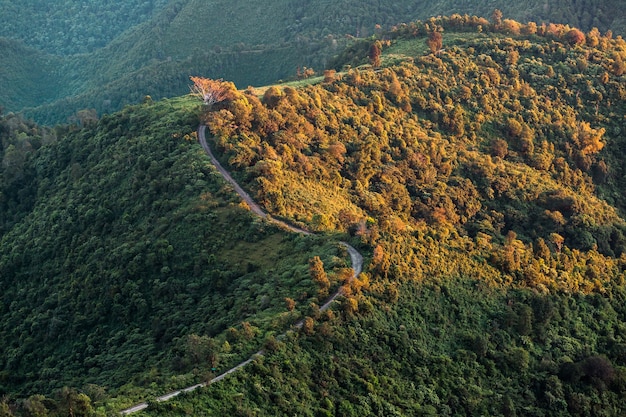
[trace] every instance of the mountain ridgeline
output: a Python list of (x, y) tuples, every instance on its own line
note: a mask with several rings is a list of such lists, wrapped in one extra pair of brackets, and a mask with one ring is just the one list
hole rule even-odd
[(298, 66), (322, 70), (330, 59), (343, 49), (348, 38), (374, 35), (377, 25), (387, 28), (399, 22), (439, 15), (464, 14), (490, 16), (494, 8), (500, 8), (507, 17), (520, 21), (567, 23), (588, 31), (597, 26), (602, 33), (611, 29), (617, 34), (625, 34), (626, 20), (620, 0), (600, 0), (592, 1), (570, 0), (551, 2), (528, 0), (514, 3), (502, 0), (456, 1), (446, 0), (424, 1), (402, 0), (388, 4), (377, 1), (276, 0), (271, 2), (255, 0), (245, 2), (193, 0), (114, 1), (34, 0), (18, 3), (2, 0), (0, 21), (0, 57), (0, 105), (11, 111), (24, 111), (25, 116), (47, 124), (64, 123), (79, 110), (94, 109), (100, 114), (119, 110), (125, 105), (138, 103), (147, 95), (157, 98), (175, 96), (187, 93), (189, 73), (231, 80), (241, 88), (251, 85), (261, 85), (296, 76)]
[[(624, 40), (594, 33), (586, 34), (565, 25), (525, 25), (502, 19), (496, 34), (483, 34), (484, 19), (452, 17), (398, 26), (393, 32), (381, 34), (377, 47), (370, 41), (347, 50), (344, 58), (381, 48), (380, 68), (343, 68), (342, 72), (327, 71), (319, 84), (298, 88), (280, 86), (234, 93), (230, 100), (213, 108), (203, 117), (214, 138), (215, 147), (254, 196), (274, 214), (304, 222), (319, 231), (345, 230), (371, 249), (369, 279), (349, 294), (339, 316), (318, 316), (313, 330), (272, 346), (272, 352), (221, 385), (208, 387), (202, 393), (165, 404), (155, 404), (145, 415), (177, 415), (203, 412), (270, 415), (590, 415), (622, 415), (626, 378), (624, 356), (625, 289), (624, 158)], [(440, 45), (429, 42), (433, 30), (443, 34)]]
[[(97, 120), (83, 115), (84, 126), (44, 129), (8, 114), (2, 118), (0, 301), (2, 348), (0, 367), (1, 412), (22, 416), (43, 410), (50, 415), (111, 415), (135, 402), (149, 400), (143, 416), (252, 415), (362, 416), (371, 415), (617, 416), (626, 414), (626, 212), (625, 187), (626, 42), (620, 37), (558, 24), (523, 24), (495, 15), (491, 19), (455, 15), (399, 25), (345, 48), (322, 77), (310, 79), (298, 87), (283, 85), (237, 90), (231, 82), (220, 83), (227, 99), (209, 107), (189, 97), (143, 103)], [(198, 123), (206, 124), (212, 148), (233, 176), (270, 214), (307, 227), (318, 234), (302, 237), (256, 219), (211, 167), (194, 135)], [(363, 274), (348, 285), (337, 307), (320, 313), (318, 305), (346, 274), (347, 254), (337, 243), (341, 235), (368, 257)], [(173, 389), (205, 381), (262, 348), (266, 354), (222, 381), (164, 403), (150, 400)], [(289, 325), (304, 317), (306, 325), (277, 338)]]

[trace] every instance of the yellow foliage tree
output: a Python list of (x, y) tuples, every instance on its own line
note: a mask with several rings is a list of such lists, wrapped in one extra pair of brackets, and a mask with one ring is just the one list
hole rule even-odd
[(319, 292), (320, 296), (326, 296), (330, 287), (330, 282), (324, 269), (323, 261), (317, 256), (316, 256), (309, 261), (309, 268), (310, 274), (313, 280), (319, 287)]
[(585, 155), (594, 154), (603, 149), (604, 145), (602, 139), (605, 132), (605, 128), (596, 129), (592, 128), (589, 123), (583, 121), (578, 124), (577, 129), (574, 133), (573, 138), (574, 143), (579, 147), (581, 154)]

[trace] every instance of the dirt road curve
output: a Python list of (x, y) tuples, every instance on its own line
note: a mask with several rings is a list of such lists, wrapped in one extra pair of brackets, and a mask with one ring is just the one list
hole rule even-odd
[[(198, 129), (198, 138), (201, 145), (218, 171), (228, 183), (232, 185), (235, 190), (250, 208), (251, 211), (262, 218), (268, 218), (270, 217), (231, 176), (229, 172), (225, 169), (214, 155), (207, 143), (205, 133), (206, 129), (206, 125), (201, 125)], [(282, 227), (297, 233), (300, 233), (309, 235), (311, 232), (286, 223), (280, 220), (272, 218), (271, 221), (281, 226)]]
[[(231, 176), (228, 172), (215, 157), (207, 143), (205, 135), (206, 126), (202, 125), (198, 127), (198, 137), (201, 145), (218, 171), (248, 205), (251, 211), (262, 218), (267, 219), (282, 227), (294, 232), (308, 235), (312, 234), (310, 231), (294, 226), (273, 218), (267, 214)], [(352, 246), (344, 242), (339, 243), (346, 248), (350, 256), (353, 270), (352, 280), (362, 272), (363, 256)], [(230, 374), (251, 363), (255, 357), (264, 355), (265, 351), (261, 350), (254, 354), (248, 359), (210, 380), (208, 384), (211, 384), (220, 381)], [(185, 392), (190, 392), (200, 388), (205, 387), (207, 383), (200, 383), (156, 398), (157, 403), (167, 401)], [(148, 406), (148, 402), (143, 402), (132, 407), (121, 411), (121, 415), (129, 415), (146, 409)], [(341, 288), (330, 296), (320, 308), (320, 312), (328, 309), (336, 299), (342, 293)], [(294, 327), (299, 328), (303, 327), (303, 320), (294, 324)], [(278, 337), (281, 338), (287, 334), (283, 334)]]
[(251, 198), (247, 192), (240, 187), (238, 183), (234, 180), (230, 174), (221, 164), (212, 152), (206, 141), (205, 132), (207, 126), (201, 125), (198, 129), (198, 136), (200, 144), (208, 155), (211, 161), (218, 171), (228, 183), (232, 185), (235, 190), (248, 205), (252, 212), (263, 218), (267, 218), (267, 213)]

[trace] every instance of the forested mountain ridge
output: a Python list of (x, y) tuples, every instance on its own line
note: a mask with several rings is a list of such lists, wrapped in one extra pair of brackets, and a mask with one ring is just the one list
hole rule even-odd
[[(69, 407), (92, 409), (87, 400), (104, 399), (105, 388), (125, 393), (125, 401), (199, 378), (205, 372), (224, 369), (257, 351), (269, 333), (283, 330), (302, 317), (309, 304), (325, 296), (311, 277), (308, 263), (314, 259), (324, 272), (327, 292), (335, 287), (341, 270), (349, 264), (349, 255), (332, 238), (295, 236), (251, 215), (213, 169), (194, 139), (198, 118), (196, 101), (186, 98), (132, 107), (83, 128), (48, 130), (21, 121), (14, 115), (2, 116), (0, 134), (2, 142), (0, 257), (0, 331), (3, 342), (0, 364), (0, 393), (27, 398), (19, 413), (44, 407), (52, 413), (65, 413)], [(216, 352), (209, 369), (197, 369), (199, 362)], [(106, 407), (114, 414), (120, 407), (112, 403)], [(50, 394), (49, 401), (32, 393)]]
[[(205, 120), (230, 166), (241, 170), (240, 177), (271, 212), (303, 221), (320, 230), (347, 230), (373, 249), (367, 284), (353, 290), (338, 317), (319, 317), (308, 335), (295, 335), (231, 379), (169, 404), (155, 404), (144, 415), (224, 412), (243, 415), (591, 415), (617, 416), (624, 414), (626, 310), (624, 306), (626, 259), (623, 184), (624, 73), (622, 64), (626, 45), (621, 38), (592, 35), (561, 25), (522, 25), (510, 20), (498, 22), (504, 35), (481, 35), (484, 20), (453, 17), (403, 25), (352, 51), (369, 50), (372, 62), (380, 60), (380, 69), (352, 68), (341, 74), (328, 70), (322, 83), (303, 88), (271, 87), (260, 95), (252, 88), (207, 113)], [(432, 31), (444, 34), (439, 43)]]
[[(248, 170), (259, 199), (275, 206), (273, 212), (310, 221), (315, 214), (326, 216), (320, 227), (341, 228), (357, 227), (339, 215), (322, 209), (319, 213), (292, 205), (287, 196), (295, 195), (289, 180), (301, 176), (357, 196), (358, 205), (369, 214), (396, 216), (407, 222), (417, 216), (438, 224), (457, 225), (477, 232), (482, 228), (470, 219), (496, 224), (503, 221), (500, 229), (512, 228), (521, 236), (529, 233), (528, 224), (544, 226), (526, 238), (547, 240), (552, 232), (570, 233), (571, 243), (585, 251), (596, 245), (603, 253), (620, 256), (624, 251), (624, 239), (591, 238), (586, 229), (593, 235), (605, 226), (621, 228), (625, 205), (620, 188), (623, 180), (622, 143), (624, 85), (624, 39), (585, 34), (562, 24), (538, 27), (504, 19), (500, 30), (505, 33), (532, 31), (523, 39), (480, 33), (487, 20), (457, 16), (400, 26), (387, 36), (388, 60), (399, 65), (374, 72), (351, 69), (342, 76), (328, 70), (323, 84), (299, 90), (271, 88), (265, 91), (261, 105), (252, 88), (233, 108), (209, 113), (207, 123), (234, 165)], [(430, 45), (437, 53), (414, 57), (396, 54), (434, 32), (444, 34), (438, 45)], [(499, 221), (486, 214), (494, 209), (508, 208)], [(431, 175), (420, 179), (412, 173), (418, 167)], [(380, 199), (394, 204), (382, 206), (375, 201)], [(516, 205), (518, 197), (531, 206)], [(383, 43), (376, 41), (371, 48), (381, 49)], [(476, 174), (473, 187), (466, 181)], [(537, 203), (538, 213), (527, 211)], [(352, 159), (346, 159), (349, 152), (357, 153)], [(445, 188), (438, 176), (443, 171)], [(423, 52), (427, 42), (416, 48)], [(595, 218), (583, 221), (578, 216)], [(290, 189), (291, 193), (276, 191)]]
[(45, 1), (27, 0), (17, 3), (10, 0), (0, 0), (0, 36), (20, 40), (25, 44), (42, 51), (57, 55), (69, 55), (90, 52), (105, 46), (123, 32), (144, 21), (148, 20), (168, 3), (168, 0), (133, 0), (100, 2), (100, 1), (52, 0)]
[[(49, 124), (64, 122), (79, 110), (95, 108), (99, 114), (117, 110), (128, 104), (138, 103), (147, 94), (155, 98), (175, 96), (186, 93), (188, 73), (201, 73), (214, 78), (227, 78), (243, 88), (249, 85), (261, 85), (294, 76), (298, 67), (312, 67), (320, 72), (328, 60), (340, 50), (348, 37), (365, 37), (374, 34), (377, 25), (387, 28), (399, 22), (457, 13), (488, 15), (498, 6), (509, 17), (521, 21), (569, 23), (587, 31), (596, 26), (603, 32), (610, 28), (617, 34), (623, 33), (624, 21), (623, 9), (617, 0), (590, 2), (569, 0), (555, 4), (530, 0), (522, 2), (486, 1), (463, 2), (444, 0), (430, 2), (398, 1), (391, 4), (369, 1), (255, 1), (240, 3), (217, 0), (209, 1), (188, 0), (152, 1), (77, 2), (69, 0), (14, 2), (5, 0), (0, 18), (0, 36), (7, 36), (7, 43), (0, 43), (1, 66), (16, 69), (8, 79), (0, 73), (0, 104), (11, 111), (26, 109), (27, 116)], [(4, 51), (26, 48), (41, 62), (48, 60), (45, 55), (55, 55), (49, 70), (23, 61), (21, 57)], [(30, 85), (35, 93), (24, 92), (21, 87)]]
[[(143, 415), (231, 414), (236, 415), (624, 415), (626, 330), (624, 159), (624, 40), (595, 32), (584, 33), (565, 25), (538, 25), (457, 15), (400, 25), (345, 51), (335, 70), (304, 87), (275, 86), (238, 91), (231, 83), (220, 83), (228, 98), (208, 109), (186, 98), (143, 103), (97, 121), (84, 118), (84, 127), (43, 129), (8, 115), (2, 119), (3, 228), (0, 267), (4, 340), (12, 340), (2, 365), (3, 412), (25, 416), (43, 408), (51, 414), (110, 415), (139, 399), (210, 378), (214, 366), (225, 367), (263, 345), (267, 354), (224, 381), (168, 403), (151, 404)], [(270, 212), (329, 235), (327, 239), (285, 236), (247, 213), (229, 188), (216, 181), (193, 134), (199, 122), (208, 125), (214, 146), (239, 182)], [(345, 271), (346, 258), (332, 237), (336, 232), (349, 234), (371, 258), (365, 273), (349, 287), (338, 309), (320, 314), (315, 303)], [(278, 341), (273, 335), (303, 315), (310, 324)], [(243, 266), (238, 260), (256, 251), (255, 261)], [(321, 279), (317, 252), (330, 280)], [(39, 356), (47, 356), (43, 369), (37, 368)], [(226, 318), (216, 312), (230, 305)]]

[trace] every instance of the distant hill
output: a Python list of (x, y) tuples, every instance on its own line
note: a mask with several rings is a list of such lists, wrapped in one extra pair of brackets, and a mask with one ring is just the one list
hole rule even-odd
[(168, 0), (132, 0), (99, 2), (95, 1), (57, 0), (40, 1), (36, 0), (27, 0), (17, 3), (10, 0), (0, 0), (0, 36), (19, 40), (36, 49), (58, 55), (69, 55), (92, 52), (105, 46), (125, 31), (140, 23), (149, 20), (167, 5)]
[[(77, 110), (94, 107), (99, 113), (114, 111), (129, 103), (138, 103), (146, 94), (157, 98), (185, 94), (188, 84), (187, 77), (191, 71), (214, 78), (228, 78), (244, 89), (248, 85), (261, 85), (294, 76), (298, 67), (311, 67), (319, 71), (325, 68), (327, 60), (341, 50), (346, 36), (365, 37), (372, 35), (377, 24), (387, 28), (397, 23), (456, 13), (488, 16), (498, 6), (507, 18), (512, 18), (524, 23), (528, 21), (566, 23), (588, 30), (595, 26), (603, 32), (610, 27), (616, 34), (623, 33), (625, 17), (618, 0), (606, 0), (593, 5), (572, 0), (557, 4), (533, 1), (511, 3), (502, 1), (454, 2), (443, 0), (432, 2), (401, 1), (383, 5), (378, 2), (336, 1), (263, 2), (258, 0), (241, 3), (221, 1), (173, 0), (172, 1), (91, 3), (64, 1), (38, 3), (34, 1), (19, 5), (6, 1), (0, 21), (4, 36), (20, 41), (39, 51), (58, 56), (52, 70), (33, 67), (19, 55), (3, 55), (2, 64), (11, 70), (13, 79), (0, 78), (0, 91), (8, 93), (0, 98), (0, 104), (12, 111), (28, 108), (25, 115), (49, 124), (64, 122)], [(34, 89), (39, 93), (15, 92), (15, 84)]]
[(2, 96), (1, 105), (8, 109), (15, 110), (34, 105), (42, 105), (53, 99), (59, 94), (63, 94), (64, 88), (59, 70), (63, 62), (62, 58), (42, 52), (27, 46), (19, 41), (0, 38), (0, 54), (2, 58), (2, 64), (0, 68), (0, 83), (2, 87)]

